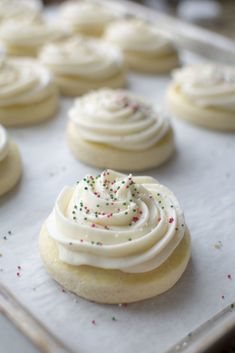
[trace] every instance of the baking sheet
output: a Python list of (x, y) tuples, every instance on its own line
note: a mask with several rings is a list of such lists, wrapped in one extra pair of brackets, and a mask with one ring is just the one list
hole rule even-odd
[[(235, 165), (234, 161), (235, 141), (234, 134), (216, 132), (202, 129), (176, 120), (172, 120), (176, 133), (177, 151), (168, 163), (161, 167), (144, 173), (155, 177), (174, 191), (181, 202), (192, 237), (192, 258), (184, 275), (172, 290), (154, 299), (126, 306), (94, 304), (65, 291), (47, 275), (41, 263), (38, 251), (38, 236), (42, 223), (51, 211), (57, 196), (64, 185), (74, 183), (88, 173), (98, 174), (99, 170), (85, 165), (75, 160), (66, 146), (65, 131), (67, 121), (67, 112), (73, 101), (72, 99), (62, 99), (59, 113), (54, 119), (38, 126), (19, 129), (10, 129), (10, 134), (17, 141), (23, 157), (24, 171), (21, 183), (10, 194), (0, 199), (0, 279), (29, 310), (57, 336), (76, 352), (88, 353), (97, 351), (102, 353), (147, 352), (163, 352), (225, 306), (235, 300), (235, 258), (234, 254), (235, 214)], [(154, 103), (164, 104), (164, 94), (169, 81), (169, 76), (146, 76), (132, 73), (128, 75), (129, 88), (147, 97)], [(204, 59), (186, 52), (181, 58), (188, 63), (196, 62)]]

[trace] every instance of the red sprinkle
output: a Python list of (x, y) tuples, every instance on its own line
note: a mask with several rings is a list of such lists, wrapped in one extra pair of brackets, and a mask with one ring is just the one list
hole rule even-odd
[(96, 223), (95, 225), (94, 223), (90, 226), (94, 228), (95, 226), (96, 228)]
[(17, 266), (18, 270), (21, 270), (21, 266)]
[(80, 242), (83, 242), (83, 239), (80, 239)]
[(136, 216), (132, 218), (133, 223), (134, 222), (137, 222), (139, 219), (140, 218)]
[(94, 320), (91, 321), (93, 325), (96, 325), (96, 321)]
[(221, 298), (224, 299), (225, 299), (224, 295), (222, 295)]
[(132, 110), (137, 111), (139, 108), (139, 104), (135, 103), (133, 103), (130, 105), (131, 109), (134, 109)]
[(169, 223), (173, 223), (174, 219), (175, 218), (170, 217), (172, 218), (169, 218)]
[(227, 277), (228, 279), (232, 279), (232, 278), (231, 274), (228, 274)]
[(20, 277), (20, 273), (18, 272), (15, 274), (19, 277)]

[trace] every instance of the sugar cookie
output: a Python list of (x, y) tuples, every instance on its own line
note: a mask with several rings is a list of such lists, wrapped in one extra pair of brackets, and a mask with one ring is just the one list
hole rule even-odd
[(123, 63), (122, 56), (118, 49), (107, 44), (97, 39), (91, 39), (83, 37), (76, 37), (62, 43), (52, 44), (45, 47), (42, 51), (40, 57), (43, 64), (44, 64), (54, 73), (56, 81), (62, 94), (70, 96), (77, 96), (98, 88), (103, 87), (117, 88), (125, 86), (125, 69)]
[(173, 71), (173, 80), (167, 92), (167, 101), (169, 108), (173, 114), (180, 118), (187, 120), (189, 122), (213, 129), (230, 131), (235, 130), (235, 68), (220, 65), (210, 64), (201, 64), (184, 68)]
[(88, 175), (75, 186), (64, 188), (56, 201), (54, 209), (42, 227), (40, 235), (40, 252), (45, 266), (50, 275), (64, 287), (80, 296), (97, 302), (108, 303), (125, 303), (137, 301), (156, 296), (171, 288), (179, 279), (186, 268), (190, 255), (190, 235), (185, 223), (183, 213), (177, 200), (173, 193), (154, 179), (146, 176), (136, 177), (120, 174), (111, 170), (106, 170), (96, 177)]
[(48, 70), (35, 60), (29, 59), (9, 59), (5, 58), (0, 61), (0, 122), (6, 126), (18, 126), (34, 124), (41, 122), (51, 117), (56, 112), (58, 105), (58, 92), (51, 74)]
[(19, 181), (21, 174), (22, 167), (21, 166), (21, 160), (18, 148), (13, 141), (9, 139), (8, 134), (4, 127), (0, 125), (0, 196), (6, 193), (15, 186), (15, 184)]
[(74, 105), (69, 113), (70, 120), (68, 126), (68, 143), (75, 157), (86, 163), (93, 165), (100, 168), (111, 168), (121, 170), (142, 170), (160, 165), (170, 157), (174, 149), (174, 144), (173, 131), (169, 121), (164, 115), (163, 112), (154, 110), (152, 106), (145, 102), (141, 98), (126, 90), (120, 90), (103, 89), (89, 93), (76, 100)]
[(109, 42), (118, 46), (123, 51), (125, 63), (132, 69), (141, 72), (150, 73), (163, 73), (168, 72), (179, 65), (179, 61), (177, 51), (172, 42), (166, 35), (158, 30), (152, 25), (137, 19), (124, 19), (126, 20), (117, 21), (109, 25), (105, 33), (104, 38)]

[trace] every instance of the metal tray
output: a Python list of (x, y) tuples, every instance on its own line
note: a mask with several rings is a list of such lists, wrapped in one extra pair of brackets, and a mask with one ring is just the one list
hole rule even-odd
[[(11, 193), (0, 199), (0, 220), (1, 224), (0, 241), (0, 309), (44, 352), (75, 352), (88, 353), (97, 351), (117, 353), (131, 352), (202, 352), (209, 348), (225, 335), (230, 333), (235, 324), (235, 312), (233, 308), (235, 297), (234, 217), (235, 211), (234, 196), (235, 165), (234, 160), (235, 140), (233, 135), (201, 129), (176, 120), (173, 121), (177, 139), (177, 152), (171, 160), (163, 166), (146, 172), (170, 187), (178, 196), (185, 211), (186, 220), (192, 235), (192, 259), (183, 277), (172, 290), (156, 298), (127, 306), (108, 306), (91, 303), (66, 292), (48, 277), (39, 258), (37, 240), (40, 227), (52, 208), (56, 197), (64, 184), (71, 184), (88, 173), (99, 173), (96, 169), (75, 161), (68, 150), (65, 138), (65, 131), (67, 120), (67, 111), (74, 100), (61, 98), (61, 110), (54, 119), (38, 126), (19, 129), (10, 129), (10, 134), (17, 142), (21, 150), (24, 164), (24, 172), (21, 183)], [(210, 59), (235, 64), (235, 45), (232, 41), (221, 36), (174, 19), (128, 1), (116, 1), (107, 0), (107, 6), (115, 6), (118, 10), (130, 15), (137, 15), (153, 21), (172, 35), (182, 51), (182, 62), (187, 63), (199, 62)], [(170, 80), (169, 76), (151, 76), (129, 73), (129, 88), (147, 97), (155, 103), (163, 105), (165, 92)], [(16, 276), (17, 266), (22, 268), (20, 277)], [(96, 320), (97, 325), (92, 325), (92, 320)]]

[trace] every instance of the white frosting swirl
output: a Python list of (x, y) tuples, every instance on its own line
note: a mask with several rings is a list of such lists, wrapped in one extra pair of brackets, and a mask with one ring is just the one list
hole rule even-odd
[(199, 65), (191, 66), (175, 70), (173, 73), (173, 78), (174, 82), (180, 90), (181, 93), (195, 104), (202, 107), (209, 107), (222, 108), (231, 111), (235, 111), (235, 68), (220, 65), (210, 64)]
[(101, 6), (103, 5), (84, 1), (82, 2), (70, 1), (61, 6), (60, 15), (61, 19), (71, 27), (75, 28), (77, 27), (105, 27), (109, 23), (116, 18), (117, 15), (112, 11), (112, 13), (107, 7)]
[(100, 90), (89, 93), (80, 98), (78, 98), (69, 113), (70, 118), (75, 124), (79, 136), (88, 141), (100, 143), (126, 150), (141, 151), (150, 148), (163, 138), (170, 128), (169, 120), (164, 117), (162, 113), (156, 111), (148, 104), (138, 97), (127, 91), (123, 90), (100, 89)]
[(0, 126), (0, 163), (3, 159), (4, 160), (8, 153), (9, 145), (9, 140), (7, 132), (3, 126), (1, 124)]
[(41, 19), (22, 18), (22, 19), (5, 21), (0, 28), (0, 37), (6, 44), (11, 45), (27, 47), (31, 48), (36, 50), (47, 43), (61, 39), (67, 36), (68, 34), (66, 31), (59, 28), (58, 25), (51, 25)]
[(1, 22), (8, 19), (22, 19), (27, 17), (28, 18), (34, 18), (39, 15), (40, 7), (40, 1), (34, 0), (1, 0), (0, 3), (0, 20)]
[(75, 266), (86, 265), (107, 269), (115, 269), (127, 272), (139, 273), (150, 271), (158, 267), (167, 260), (182, 239), (185, 233), (184, 217), (176, 198), (171, 191), (151, 177), (135, 177), (123, 175), (107, 169), (97, 177), (87, 176), (74, 187), (64, 187), (57, 200), (55, 207), (46, 224), (49, 235), (56, 241), (59, 251), (59, 258), (64, 262)]
[(41, 65), (36, 60), (28, 59), (2, 59), (0, 62), (0, 107), (6, 107), (18, 104), (28, 104), (40, 101), (47, 97), (54, 92), (55, 88), (52, 77), (49, 71)]
[(159, 56), (171, 53), (175, 51), (174, 47), (172, 43), (168, 37), (163, 33), (158, 30), (152, 25), (138, 19), (125, 19), (127, 20), (118, 21), (108, 26), (105, 35), (105, 39), (117, 45), (125, 51), (130, 51), (144, 53), (150, 56), (152, 55)]
[(40, 57), (42, 62), (49, 67), (56, 74), (61, 74), (71, 76), (76, 76), (92, 80), (101, 80), (110, 78), (120, 73), (123, 69), (123, 65), (122, 56), (119, 50), (99, 40), (80, 37), (76, 37), (62, 43), (51, 44), (46, 46), (42, 51)]

